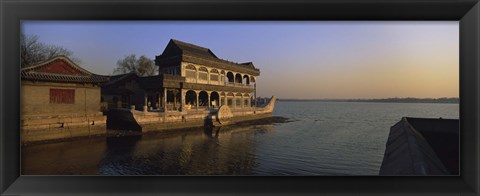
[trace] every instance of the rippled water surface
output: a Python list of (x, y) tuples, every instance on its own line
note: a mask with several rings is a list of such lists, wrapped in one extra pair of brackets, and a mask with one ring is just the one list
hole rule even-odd
[(22, 174), (51, 174), (68, 175), (74, 174), (103, 175), (216, 175), (372, 175), (377, 175), (381, 164), (390, 127), (400, 120), (402, 116), (438, 118), (459, 118), (459, 104), (388, 103), (318, 102), (278, 102), (273, 115), (290, 118), (288, 123), (270, 123), (259, 125), (245, 125), (216, 128), (211, 132), (202, 129), (166, 135), (156, 134), (116, 138), (98, 138), (75, 141), (37, 145), (22, 147)]

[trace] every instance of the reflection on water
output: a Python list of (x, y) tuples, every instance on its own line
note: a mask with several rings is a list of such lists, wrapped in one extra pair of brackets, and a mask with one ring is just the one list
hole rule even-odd
[(246, 127), (218, 127), (201, 129), (171, 135), (151, 134), (140, 136), (109, 138), (100, 138), (83, 141), (76, 141), (30, 146), (22, 148), (22, 174), (73, 174), (128, 175), (185, 175), (196, 175), (237, 174), (246, 175), (251, 174), (255, 165), (255, 143), (252, 139), (258, 134), (267, 134), (272, 131), (272, 125), (254, 125)]
[(142, 136), (113, 138), (99, 138), (86, 140), (29, 146), (22, 148), (22, 174), (76, 174), (109, 175), (145, 175), (168, 174), (209, 175), (213, 174), (264, 175), (378, 175), (390, 128), (403, 117), (459, 118), (458, 104), (425, 104), (326, 102), (278, 102), (273, 115), (290, 118), (288, 123), (265, 120), (260, 125), (242, 123), (235, 126), (207, 129), (202, 128), (190, 131), (183, 131), (170, 134), (147, 134)]
[(63, 175), (86, 174), (97, 174), (100, 162), (106, 153), (107, 145), (103, 138), (98, 138), (96, 139), (69, 142), (65, 142), (22, 147), (21, 161), (22, 167), (22, 174), (39, 174), (52, 175), (59, 174)]

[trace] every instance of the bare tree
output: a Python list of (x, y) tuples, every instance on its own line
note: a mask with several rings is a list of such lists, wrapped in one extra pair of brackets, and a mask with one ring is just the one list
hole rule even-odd
[(124, 58), (117, 61), (117, 67), (114, 71), (114, 74), (121, 74), (133, 72), (138, 74), (140, 76), (149, 76), (156, 75), (156, 69), (157, 69), (153, 61), (154, 60), (149, 59), (143, 55), (141, 56), (137, 59), (136, 55), (135, 54), (131, 54), (124, 57)]
[(20, 38), (21, 60), (21, 67), (26, 67), (33, 64), (55, 57), (55, 56), (64, 55), (68, 57), (73, 61), (77, 63), (81, 63), (80, 59), (73, 57), (73, 52), (63, 47), (54, 45), (48, 45), (38, 41), (38, 36), (34, 35), (27, 35), (21, 34)]

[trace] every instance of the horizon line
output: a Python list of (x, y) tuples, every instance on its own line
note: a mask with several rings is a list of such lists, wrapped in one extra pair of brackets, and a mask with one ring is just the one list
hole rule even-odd
[[(398, 99), (415, 99), (419, 100), (426, 99), (459, 99), (459, 97), (446, 97), (430, 98), (426, 98), (408, 97), (398, 97), (380, 98), (283, 98), (277, 97), (277, 99), (283, 100), (281, 99), (288, 100), (379, 100)], [(271, 98), (269, 97), (260, 97), (263, 98)]]

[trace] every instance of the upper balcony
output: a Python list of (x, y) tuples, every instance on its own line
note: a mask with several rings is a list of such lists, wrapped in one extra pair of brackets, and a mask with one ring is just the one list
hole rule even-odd
[(255, 84), (246, 84), (242, 83), (228, 82), (224, 82), (224, 85), (229, 86), (239, 87), (250, 88), (255, 88)]
[(205, 84), (223, 86), (235, 87), (248, 88), (255, 88), (255, 83), (243, 83), (223, 81), (211, 80), (205, 80), (193, 78), (185, 78), (185, 82), (189, 83), (200, 84)]
[(234, 87), (247, 88), (255, 88), (255, 77), (244, 73), (236, 73), (231, 71), (225, 70), (219, 70), (217, 69), (204, 67), (202, 66), (197, 69), (194, 65), (187, 65), (184, 72), (185, 78), (185, 82), (189, 83), (198, 84), (206, 84), (213, 85)]

